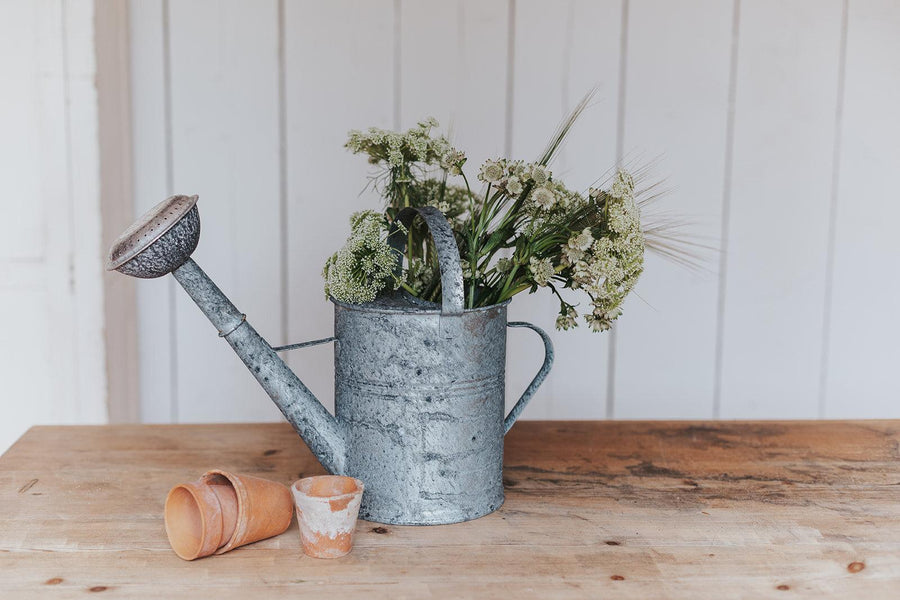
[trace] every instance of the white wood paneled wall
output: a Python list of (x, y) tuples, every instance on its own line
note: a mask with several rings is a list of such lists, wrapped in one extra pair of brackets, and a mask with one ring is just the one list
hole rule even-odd
[(0, 95), (0, 180), (4, 185), (0, 238), (0, 381), (4, 382), (0, 402), (0, 453), (34, 423), (103, 423), (107, 419), (100, 220), (98, 126), (93, 3), (44, 0), (33, 2), (0, 2), (0, 73), (4, 79)]
[[(613, 334), (597, 335), (581, 330), (554, 333), (558, 363), (525, 415), (531, 418), (788, 418), (900, 416), (900, 383), (890, 374), (898, 359), (900, 285), (894, 276), (900, 243), (892, 228), (900, 209), (891, 179), (900, 164), (900, 78), (900, 6), (890, 0), (683, 0), (615, 0), (554, 2), (538, 0), (274, 0), (246, 2), (140, 0), (131, 2), (132, 66), (136, 213), (173, 193), (199, 193), (203, 232), (196, 259), (272, 344), (330, 336), (332, 312), (321, 291), (320, 265), (344, 241), (350, 212), (380, 204), (366, 185), (367, 165), (341, 148), (348, 129), (374, 126), (407, 128), (424, 116), (435, 115), (469, 154), (472, 171), (488, 156), (535, 157), (563, 116), (588, 88), (598, 87), (597, 104), (586, 114), (553, 169), (574, 187), (585, 187), (616, 164), (652, 162), (669, 193), (661, 208), (694, 220), (694, 234), (722, 249), (709, 257), (708, 273), (691, 273), (651, 256), (639, 287)], [(142, 418), (149, 422), (268, 420), (278, 415), (237, 359), (171, 279), (139, 283)], [(289, 362), (329, 407), (333, 388), (330, 346), (293, 352)], [(509, 401), (514, 401), (540, 363), (538, 343), (528, 332), (510, 332)], [(552, 329), (556, 308), (550, 298), (537, 295), (515, 299), (510, 315)]]

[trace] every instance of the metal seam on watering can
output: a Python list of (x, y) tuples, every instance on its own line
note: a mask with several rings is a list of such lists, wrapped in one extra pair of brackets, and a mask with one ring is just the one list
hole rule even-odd
[[(548, 336), (536, 326), (521, 322), (507, 323), (507, 304), (465, 310), (459, 252), (445, 216), (433, 207), (402, 210), (397, 219), (408, 227), (419, 213), (434, 236), (444, 293), (441, 306), (399, 292), (360, 306), (334, 301), (335, 337), (272, 348), (190, 257), (199, 239), (199, 214), (194, 204), (185, 210), (186, 197), (173, 197), (157, 206), (134, 227), (115, 243), (112, 250), (131, 252), (131, 258), (120, 264), (110, 260), (111, 268), (139, 277), (156, 277), (170, 272), (230, 345), (328, 471), (361, 479), (366, 485), (360, 516), (369, 520), (395, 524), (440, 524), (469, 520), (494, 511), (503, 503), (502, 472), (503, 438), (547, 374), (553, 362), (553, 348)], [(543, 366), (509, 414), (504, 419), (506, 327), (528, 327), (541, 335), (546, 353)], [(275, 352), (319, 344), (335, 340), (335, 416), (330, 414)], [(161, 216), (176, 205), (186, 211), (175, 223)], [(406, 236), (390, 236), (393, 247), (401, 253)]]

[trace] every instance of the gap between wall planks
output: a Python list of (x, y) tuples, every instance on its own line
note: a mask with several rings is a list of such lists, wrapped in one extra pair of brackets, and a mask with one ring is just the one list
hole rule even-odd
[[(452, 125), (459, 142), (486, 156), (508, 148), (525, 159), (537, 153), (556, 121), (592, 82), (601, 86), (587, 136), (573, 139), (554, 169), (579, 185), (582, 175), (613, 163), (616, 142), (627, 162), (661, 158), (653, 174), (670, 178), (669, 208), (702, 217), (700, 233), (729, 243), (719, 274), (686, 275), (651, 257), (637, 296), (629, 301), (613, 349), (608, 335), (594, 337), (584, 330), (555, 335), (561, 360), (527, 413), (529, 417), (603, 417), (608, 402), (611, 416), (714, 416), (716, 376), (721, 378), (720, 408), (722, 416), (818, 416), (821, 378), (825, 415), (852, 409), (854, 385), (874, 395), (871, 415), (897, 414), (872, 380), (884, 383), (859, 347), (862, 336), (843, 315), (865, 300), (852, 278), (853, 266), (871, 254), (875, 266), (897, 249), (892, 235), (873, 245), (864, 234), (865, 223), (848, 209), (849, 181), (873, 181), (864, 156), (875, 148), (890, 165), (889, 128), (874, 128), (867, 140), (833, 150), (841, 26), (846, 28), (848, 54), (847, 70), (847, 98), (865, 98), (853, 86), (877, 91), (879, 78), (856, 75), (891, 50), (890, 39), (865, 36), (877, 16), (892, 13), (889, 4), (871, 4), (845, 13), (837, 0), (818, 10), (811, 1), (793, 5), (692, 2), (675, 9), (653, 0), (549, 3), (532, 1), (331, 3), (311, 1), (267, 5), (245, 17), (272, 35), (256, 56), (266, 80), (251, 91), (266, 133), (255, 142), (273, 163), (237, 164), (226, 176), (263, 183), (256, 198), (266, 215), (288, 213), (286, 228), (273, 221), (258, 239), (232, 237), (217, 250), (224, 256), (245, 256), (254, 244), (289, 248), (275, 274), (253, 275), (259, 256), (210, 273), (268, 338), (296, 341), (330, 334), (332, 312), (319, 291), (319, 265), (346, 232), (346, 213), (378, 204), (371, 195), (357, 196), (364, 183), (365, 162), (340, 148), (346, 128), (371, 125), (407, 127), (425, 111)], [(166, 331), (176, 321), (163, 304), (143, 297), (165, 295), (158, 281), (140, 287), (142, 415), (153, 420), (168, 420), (155, 405), (171, 396), (166, 383), (179, 392), (178, 411), (187, 419), (270, 418), (268, 403), (243, 374), (214, 390), (205, 383), (241, 367), (219, 340), (195, 341), (210, 334), (208, 325), (178, 290), (178, 322), (191, 321), (190, 331)], [(133, 66), (151, 79), (132, 83), (151, 93), (139, 101), (151, 120), (135, 115), (136, 202), (144, 208), (165, 196), (146, 190), (164, 180), (147, 174), (165, 163), (155, 128), (161, 114), (162, 30), (171, 29), (172, 61), (178, 65), (172, 81), (173, 168), (187, 174), (216, 157), (184, 153), (191, 145), (181, 128), (212, 128), (214, 119), (189, 106), (196, 99), (179, 88), (204, 67), (193, 54), (182, 61), (185, 25), (164, 19), (206, 18), (212, 31), (237, 19), (234, 7), (195, 3), (163, 16), (160, 3), (131, 3), (147, 20), (132, 16)], [(330, 347), (291, 354), (290, 363), (328, 405), (332, 394)], [(528, 336), (510, 335), (509, 395), (514, 398), (540, 362)], [(229, 237), (223, 220), (236, 206), (204, 207), (223, 200), (213, 184), (200, 192), (204, 226), (201, 250)], [(889, 363), (894, 355), (881, 328), (900, 292), (891, 288), (862, 322), (865, 332), (884, 342), (873, 352)], [(513, 303), (514, 314), (552, 329), (553, 303), (532, 296)], [(821, 258), (834, 243), (833, 316), (823, 315), (826, 276), (831, 268)], [(830, 184), (835, 168), (842, 169), (836, 193), (836, 222), (828, 223)], [(181, 351), (176, 378), (159, 350), (177, 346)], [(225, 93), (219, 118), (242, 119)], [(756, 213), (752, 203), (759, 190), (767, 190), (768, 210)], [(764, 226), (780, 235), (760, 248), (758, 232)], [(718, 228), (725, 188), (733, 210)], [(777, 245), (802, 231), (802, 249)], [(830, 349), (821, 350), (827, 322), (835, 327)], [(229, 152), (226, 144), (203, 144), (207, 154)], [(615, 380), (608, 382), (605, 365), (615, 359)], [(238, 75), (230, 67), (219, 72), (234, 85)], [(769, 18), (781, 23), (774, 31), (760, 28)], [(868, 111), (854, 108), (859, 130)], [(773, 171), (767, 162), (780, 153), (785, 156)], [(733, 114), (734, 137), (726, 135), (730, 110)], [(245, 307), (254, 300), (267, 308), (252, 312)], [(798, 52), (784, 61), (785, 43)], [(332, 25), (348, 35), (326, 36)], [(885, 188), (877, 176), (869, 193)], [(794, 37), (797, 22), (811, 23)], [(721, 300), (722, 320), (716, 321), (716, 304)], [(777, 101), (759, 95), (764, 87)], [(285, 288), (289, 305), (278, 298)], [(469, 80), (482, 86), (470, 92)]]
[[(124, 2), (101, 2), (94, 0), (94, 42), (97, 64), (97, 92), (98, 132), (100, 154), (100, 213), (102, 221), (102, 250), (106, 249), (134, 220), (132, 165), (132, 128), (130, 72), (130, 52), (128, 4)], [(138, 422), (140, 418), (140, 402), (138, 380), (137, 304), (134, 278), (108, 272), (103, 276), (107, 391), (107, 408), (110, 423)]]

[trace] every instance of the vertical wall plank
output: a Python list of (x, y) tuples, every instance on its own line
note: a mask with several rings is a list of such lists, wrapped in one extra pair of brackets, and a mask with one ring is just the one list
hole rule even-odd
[[(537, 1), (516, 1), (513, 108), (511, 157), (532, 160), (539, 156), (559, 123), (584, 94), (596, 86), (597, 92), (593, 106), (582, 116), (551, 169), (574, 190), (583, 191), (615, 165), (621, 1), (569, 2), (551, 5)], [(609, 336), (591, 332), (583, 322), (575, 330), (555, 332), (555, 321), (559, 308), (558, 301), (545, 289), (533, 295), (521, 294), (512, 301), (510, 319), (531, 321), (550, 333), (556, 349), (556, 361), (549, 377), (523, 415), (527, 418), (602, 418), (605, 414)], [(540, 365), (539, 343), (530, 332), (514, 331), (509, 333), (508, 378), (508, 400), (512, 401), (527, 385)]]
[(35, 423), (103, 423), (106, 419), (106, 407), (100, 247), (99, 176), (96, 90), (93, 84), (96, 71), (93, 49), (93, 1), (64, 2), (45, 0), (32, 3), (5, 3), (0, 6), (0, 50), (0, 70), (5, 74), (5, 87), (0, 93), (0, 126), (5, 134), (0, 140), (0, 175), (12, 185), (8, 229), (0, 232), (5, 241), (0, 246), (0, 313), (8, 317), (0, 338), (0, 376), (6, 384), (5, 397), (10, 399), (0, 424), (0, 450)]
[(723, 339), (721, 416), (729, 418), (772, 418), (813, 417), (817, 414), (825, 282), (827, 239), (842, 8), (838, 0), (782, 2), (763, 0), (741, 3), (739, 52), (736, 92), (732, 193), (726, 265), (727, 275)]
[(900, 160), (900, 118), (897, 111), (900, 104), (900, 80), (897, 76), (897, 66), (900, 61), (900, 4), (887, 0), (848, 3), (845, 94), (843, 98), (833, 275), (832, 302), (829, 324), (830, 334), (826, 376), (825, 416), (835, 418), (900, 418), (900, 385), (895, 374), (900, 360), (897, 343), (900, 333), (897, 309), (900, 304), (900, 281), (896, 276), (900, 239), (897, 234), (897, 224), (900, 220), (900, 205), (897, 201), (896, 173)]
[[(289, 289), (289, 342), (329, 337), (333, 332), (333, 308), (324, 295), (321, 271), (326, 259), (342, 245), (349, 232), (349, 216), (360, 209), (380, 210), (383, 200), (371, 189), (364, 191), (370, 171), (366, 158), (352, 155), (343, 147), (348, 130), (372, 127), (391, 128), (394, 108), (393, 36), (394, 16), (392, 0), (373, 2), (310, 0), (285, 4), (285, 56), (287, 129), (288, 263)], [(333, 407), (333, 352), (331, 344), (289, 353), (291, 367), (327, 407)]]
[(75, 324), (74, 349), (77, 362), (77, 411), (80, 422), (105, 422), (107, 418), (107, 397), (102, 275), (104, 251), (101, 242), (98, 100), (96, 84), (96, 61), (94, 43), (94, 2), (83, 1), (65, 4), (67, 106), (69, 170), (69, 203), (72, 208), (70, 227), (70, 280), (78, 283), (71, 285), (73, 319)]
[[(658, 0), (630, 0), (629, 11), (624, 136), (625, 165), (635, 167), (655, 161), (645, 185), (663, 180), (662, 188), (670, 190), (662, 200), (645, 210), (644, 221), (667, 212), (693, 222), (687, 232), (711, 244), (718, 238), (722, 197), (732, 29), (732, 4), (713, 0), (672, 3)], [(712, 416), (715, 351), (717, 287), (717, 255), (708, 252), (703, 255), (708, 272), (694, 273), (648, 252), (643, 277), (624, 307), (624, 313), (617, 323), (615, 398), (614, 416), (628, 418), (708, 418)]]
[(473, 186), (477, 181), (474, 176), (482, 160), (502, 153), (505, 135), (508, 4), (506, 0), (474, 1), (470, 0), (401, 2), (401, 51), (400, 126), (404, 129), (414, 126), (416, 122), (428, 116), (433, 116), (440, 120), (443, 132), (449, 131), (453, 143), (467, 152), (467, 174)]
[[(165, 30), (168, 26), (163, 0), (131, 0), (129, 8), (131, 51), (133, 194), (134, 214), (139, 216), (172, 193), (168, 188), (166, 101), (167, 88), (165, 57)], [(147, 423), (171, 422), (175, 412), (173, 392), (174, 388), (172, 320), (173, 316), (171, 300), (176, 292), (174, 279), (136, 280), (138, 318), (140, 419)]]
[[(61, 221), (49, 218), (53, 208), (66, 208), (66, 175), (65, 108), (61, 5), (57, 2), (36, 3), (5, 3), (0, 6), (0, 65), (4, 74), (5, 88), (0, 94), (0, 129), (5, 133), (0, 142), (0, 177), (9, 187), (9, 208), (17, 218), (6, 219), (0, 229), (0, 312), (13, 316), (0, 331), (0, 371), (6, 384), (4, 406), (13, 407), (12, 399), (28, 398), (29, 402), (15, 402), (15, 410), (7, 409), (0, 420), (0, 451), (4, 451), (33, 423), (54, 421), (54, 393), (73, 383), (74, 365), (62, 364), (51, 379), (43, 371), (51, 366), (50, 316), (66, 327), (65, 300), (70, 296), (65, 285), (55, 288), (63, 293), (55, 299), (50, 293), (51, 273), (59, 274), (59, 257), (50, 257), (54, 249), (65, 251), (66, 245), (49, 239)], [(60, 333), (58, 357), (71, 349), (67, 328)], [(50, 178), (40, 177), (45, 168), (62, 175)], [(63, 406), (64, 418), (71, 416), (71, 409)], [(50, 264), (55, 262), (58, 269), (51, 269)]]
[(2, 62), (5, 85), (19, 87), (19, 93), (3, 93), (0, 114), (0, 129), (5, 139), (17, 142), (0, 144), (0, 177), (9, 186), (5, 194), (4, 205), (6, 210), (15, 215), (16, 219), (6, 219), (0, 222), (0, 258), (21, 260), (39, 260), (43, 258), (45, 240), (42, 222), (45, 207), (34, 199), (40, 197), (42, 168), (38, 159), (40, 140), (33, 133), (37, 128), (40, 117), (37, 97), (40, 91), (34, 75), (38, 67), (35, 44), (40, 10), (34, 5), (6, 3), (1, 10), (5, 25), (0, 41), (0, 56), (5, 57)]
[[(266, 339), (280, 336), (280, 307), (279, 176), (277, 6), (275, 0), (251, 3), (208, 1), (170, 3), (172, 148), (173, 180), (176, 193), (198, 194), (203, 232), (195, 258)], [(277, 410), (240, 361), (188, 297), (179, 289), (176, 300), (178, 419), (185, 421), (243, 421), (275, 418)]]

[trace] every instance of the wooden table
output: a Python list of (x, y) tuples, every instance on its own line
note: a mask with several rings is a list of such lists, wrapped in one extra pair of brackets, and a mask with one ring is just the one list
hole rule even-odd
[(402, 527), (360, 522), (354, 551), (344, 559), (324, 561), (303, 556), (295, 522), (286, 534), (218, 556), (188, 563), (177, 558), (167, 545), (161, 508), (169, 487), (217, 467), (289, 483), (322, 470), (297, 436), (285, 424), (67, 427), (35, 427), (0, 458), (0, 598), (72, 596), (214, 599), (291, 597), (342, 598), (500, 597), (505, 598), (789, 598), (793, 597), (900, 598), (900, 421), (856, 422), (520, 422), (507, 438), (505, 468), (506, 503), (498, 512), (469, 523), (432, 527)]

